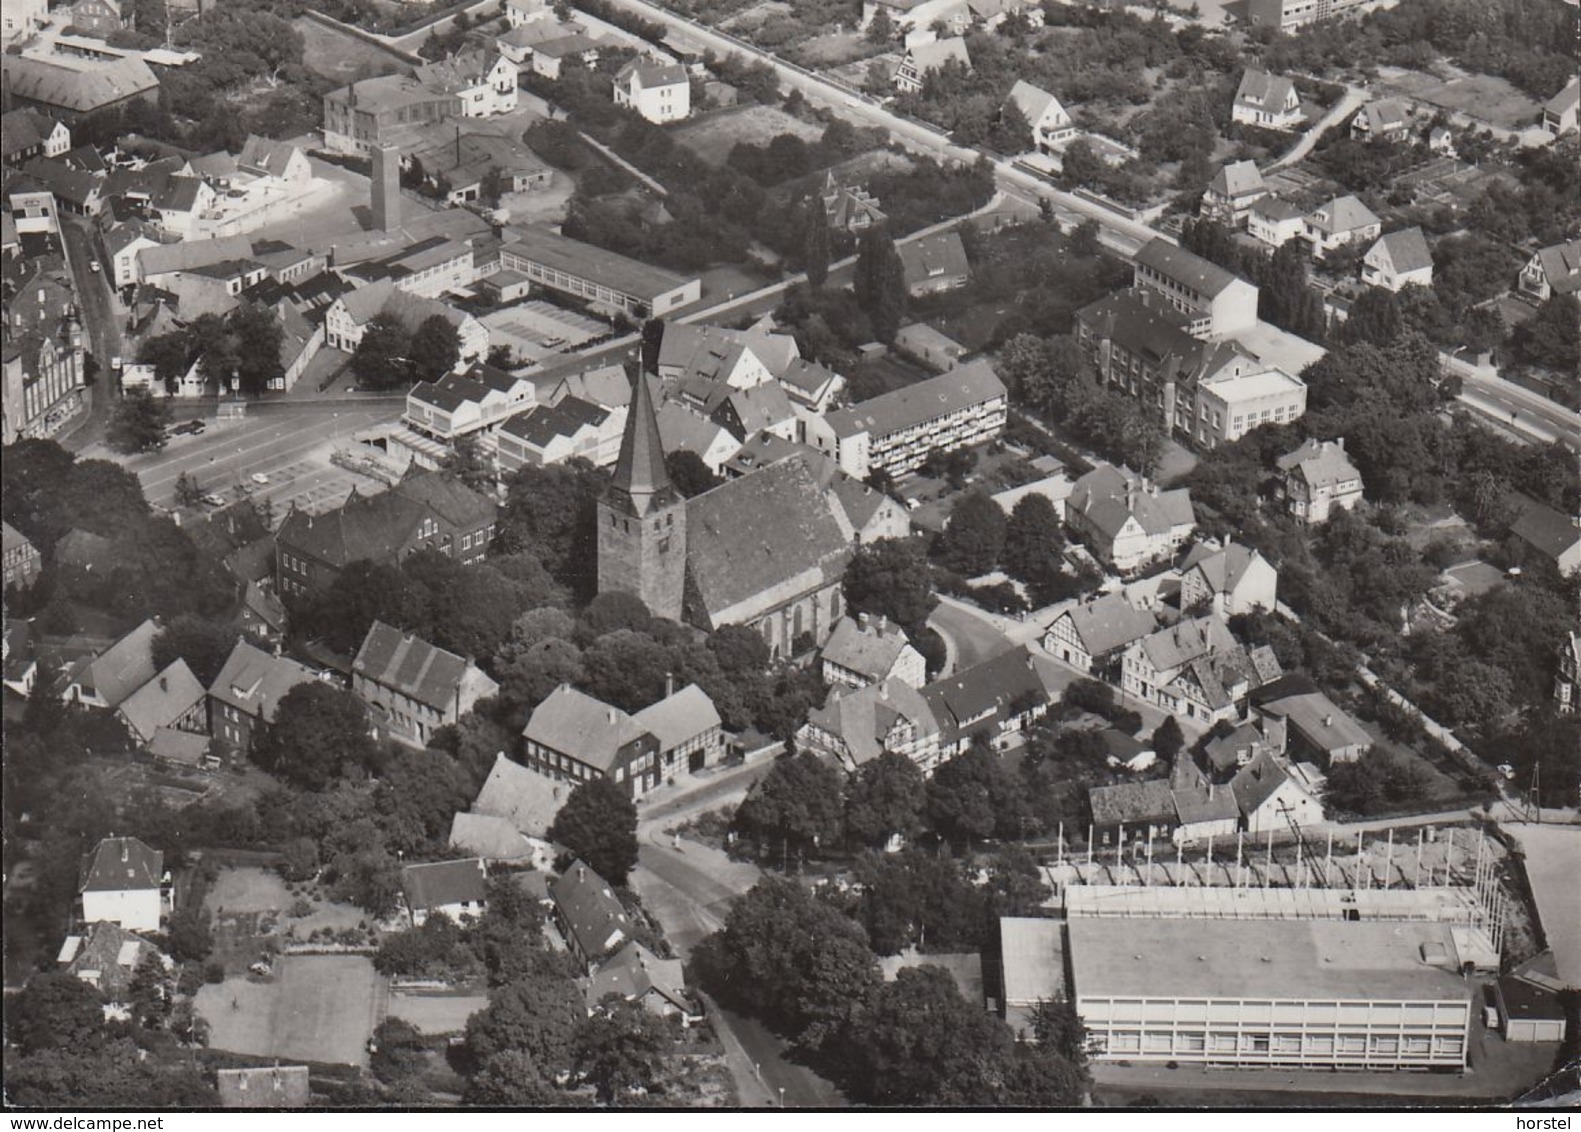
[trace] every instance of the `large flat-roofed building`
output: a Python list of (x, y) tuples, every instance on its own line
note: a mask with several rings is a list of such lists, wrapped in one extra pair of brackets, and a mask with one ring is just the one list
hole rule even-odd
[(977, 360), (935, 377), (829, 413), (820, 424), (808, 419), (809, 439), (813, 446), (836, 459), (842, 472), (861, 480), (877, 468), (896, 476), (917, 468), (935, 448), (946, 451), (991, 440), (1004, 432), (1007, 410), (1007, 389), (987, 360)]
[(688, 279), (601, 248), (534, 227), (512, 228), (513, 239), (500, 250), (500, 268), (521, 273), (541, 286), (589, 301), (595, 306), (640, 318), (662, 316), (701, 299), (701, 284), (697, 277)]
[(1451, 925), (1431, 922), (1078, 918), (1068, 922), (1068, 945), (1076, 1008), (1086, 1027), (1094, 1060), (1375, 1070), (1460, 1068), (1466, 1061), (1473, 988), (1462, 976)]
[(1252, 26), (1275, 27), (1288, 32), (1309, 24), (1341, 16), (1360, 7), (1363, 0), (1249, 0), (1245, 12), (1245, 20)]
[(1301, 380), (1277, 368), (1271, 368), (1262, 372), (1243, 374), (1206, 384), (1199, 389), (1197, 418), (1193, 438), (1199, 446), (1210, 449), (1236, 440), (1261, 424), (1289, 424), (1305, 414), (1308, 388)]
[(387, 75), (355, 83), (325, 95), (323, 131), (326, 149), (333, 153), (366, 154), (378, 145), (391, 139), (401, 129), (463, 116), (463, 100), (459, 94), (450, 90), (432, 88), (407, 75)]

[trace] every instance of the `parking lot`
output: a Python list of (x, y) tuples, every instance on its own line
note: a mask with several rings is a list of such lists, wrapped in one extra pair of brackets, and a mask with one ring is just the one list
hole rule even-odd
[(172, 436), (163, 451), (125, 459), (105, 450), (90, 449), (83, 456), (121, 461), (138, 476), (150, 505), (157, 507), (174, 507), (177, 479), (184, 473), (194, 478), (202, 492), (230, 500), (246, 496), (268, 501), (277, 521), (292, 505), (317, 512), (339, 505), (356, 485), (363, 490), (383, 490), (383, 483), (334, 464), (330, 457), (339, 449), (349, 449), (357, 432), (399, 418), (403, 402), (393, 398), (358, 399), (335, 403), (321, 402), (303, 405), (275, 404), (253, 406), (247, 419), (227, 425), (208, 417), (202, 433)]

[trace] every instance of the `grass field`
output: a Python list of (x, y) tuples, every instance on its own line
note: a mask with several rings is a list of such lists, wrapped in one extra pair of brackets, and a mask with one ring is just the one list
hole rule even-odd
[(291, 956), (280, 960), (270, 981), (237, 977), (202, 987), (196, 998), (197, 1012), (210, 1023), (210, 1048), (260, 1056), (345, 1064), (367, 1064), (366, 1042), (383, 1015), (387, 997), (386, 984), (367, 958), (359, 956)]
[(397, 57), (353, 36), (335, 30), (305, 17), (299, 17), (292, 24), (303, 36), (305, 43), (303, 62), (309, 69), (330, 79), (347, 81), (364, 69), (373, 74), (392, 73), (409, 69)]
[(489, 1003), (485, 994), (392, 993), (389, 998), (388, 1012), (389, 1016), (407, 1021), (421, 1032), (428, 1035), (450, 1034), (464, 1030), (468, 1019), (473, 1013), (485, 1009)]
[(1388, 87), (1403, 94), (1505, 129), (1522, 129), (1535, 123), (1540, 111), (1539, 103), (1505, 80), (1495, 76), (1471, 74), (1444, 80), (1423, 72), (1405, 71), (1389, 78)]
[(778, 134), (791, 133), (807, 141), (816, 141), (823, 131), (773, 107), (754, 105), (722, 111), (697, 120), (677, 132), (677, 139), (704, 160), (714, 165), (723, 165), (736, 143), (765, 144)]

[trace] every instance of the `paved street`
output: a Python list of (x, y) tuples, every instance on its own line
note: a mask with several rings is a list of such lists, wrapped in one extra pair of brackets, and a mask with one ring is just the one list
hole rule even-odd
[(81, 305), (80, 316), (87, 338), (87, 348), (99, 366), (96, 384), (88, 388), (89, 411), (72, 422), (58, 438), (68, 448), (87, 443), (101, 434), (114, 402), (115, 375), (112, 360), (124, 353), (120, 311), (105, 275), (91, 271), (90, 264), (98, 261), (91, 226), (86, 219), (62, 214), (61, 233), (72, 272), (78, 301)]
[[(639, 864), (630, 881), (650, 913), (665, 927), (666, 935), (677, 954), (685, 961), (700, 940), (722, 927), (732, 901), (755, 884), (761, 874), (755, 866), (729, 860), (724, 854), (684, 839), (677, 850), (671, 840), (662, 837), (645, 814), (645, 829), (640, 835)], [(788, 1107), (835, 1107), (845, 1103), (831, 1084), (808, 1069), (785, 1059), (786, 1043), (759, 1022), (715, 1005), (713, 1013), (743, 1106), (784, 1105)]]
[(1459, 399), (1499, 423), (1544, 442), (1561, 439), (1575, 451), (1581, 452), (1581, 416), (1530, 390), (1501, 378), (1494, 372), (1445, 355), (1445, 365), (1462, 378), (1463, 388)]
[[(246, 421), (226, 427), (214, 422), (211, 404), (205, 404), (201, 413), (187, 414), (208, 420), (208, 428), (198, 436), (175, 436), (163, 451), (126, 459), (96, 445), (81, 452), (82, 457), (117, 460), (137, 474), (149, 503), (157, 508), (174, 506), (176, 478), (185, 471), (195, 477), (203, 491), (231, 497), (246, 494), (271, 501), (277, 521), (293, 503), (317, 512), (340, 503), (355, 484), (365, 491), (383, 490), (384, 484), (332, 464), (329, 457), (334, 448), (349, 446), (354, 432), (399, 418), (405, 399), (391, 397), (355, 398), (338, 402), (318, 401), (299, 405), (283, 401), (250, 403)], [(250, 478), (257, 473), (270, 481), (262, 486)]]

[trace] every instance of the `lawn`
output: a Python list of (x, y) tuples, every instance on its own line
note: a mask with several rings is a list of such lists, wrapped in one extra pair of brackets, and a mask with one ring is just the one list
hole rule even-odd
[(405, 993), (395, 992), (388, 997), (388, 1016), (404, 1020), (426, 1035), (439, 1035), (457, 1033), (465, 1029), (468, 1017), (488, 1006), (487, 996), (480, 994), (433, 993)]
[(1491, 75), (1470, 74), (1443, 80), (1429, 74), (1415, 71), (1404, 71), (1388, 78), (1387, 87), (1408, 96), (1505, 129), (1522, 129), (1535, 123), (1540, 111), (1540, 104), (1505, 80)]
[(371, 74), (392, 73), (408, 70), (395, 56), (351, 35), (336, 30), (305, 17), (298, 17), (292, 24), (305, 40), (303, 63), (311, 70), (332, 80), (348, 82), (365, 68)]
[(354, 906), (329, 901), (304, 884), (294, 894), (278, 873), (258, 867), (238, 867), (222, 869), (206, 895), (205, 904), (211, 913), (215, 942), (214, 958), (225, 964), (228, 971), (238, 973), (286, 941), (307, 941), (319, 930), (338, 932), (366, 926), (368, 915)]
[(366, 1042), (383, 1015), (387, 1004), (387, 983), (364, 956), (291, 956), (278, 961), (274, 975), (265, 980), (234, 976), (222, 983), (205, 985), (196, 995), (197, 1012), (210, 1023), (210, 1048), (267, 1057), (345, 1064), (367, 1064)]
[(778, 135), (789, 133), (810, 142), (821, 138), (822, 130), (771, 106), (752, 105), (717, 112), (695, 120), (676, 132), (677, 139), (705, 161), (716, 166), (724, 164), (736, 143), (764, 145)]

